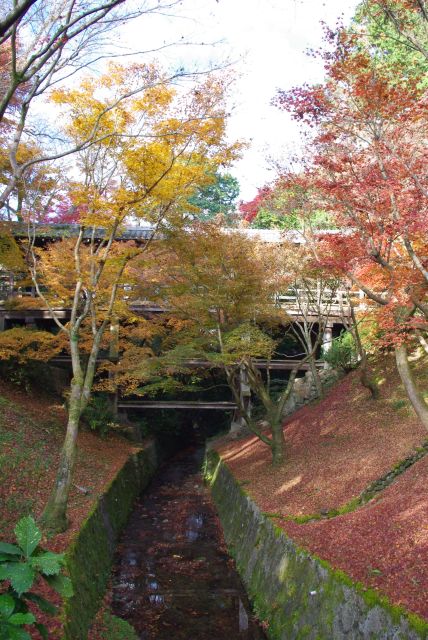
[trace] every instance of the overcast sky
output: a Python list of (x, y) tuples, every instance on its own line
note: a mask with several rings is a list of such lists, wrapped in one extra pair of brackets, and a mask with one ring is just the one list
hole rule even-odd
[(285, 114), (270, 104), (278, 88), (287, 89), (297, 84), (320, 81), (323, 76), (322, 63), (304, 54), (308, 48), (316, 49), (321, 45), (322, 35), (321, 20), (333, 27), (340, 15), (348, 23), (359, 0), (184, 0), (181, 8), (175, 11), (175, 16), (158, 16), (127, 26), (126, 37), (130, 46), (148, 48), (170, 41), (217, 42), (216, 46), (170, 48), (159, 56), (164, 63), (175, 66), (207, 65), (208, 61), (231, 59), (237, 75), (230, 106), (231, 110), (229, 133), (231, 139), (241, 138), (250, 142), (250, 147), (231, 171), (239, 180), (241, 187), (241, 199), (249, 200), (256, 194), (257, 188), (274, 179), (274, 171), (269, 168), (268, 158), (280, 159), (295, 149), (299, 139), (297, 127)]

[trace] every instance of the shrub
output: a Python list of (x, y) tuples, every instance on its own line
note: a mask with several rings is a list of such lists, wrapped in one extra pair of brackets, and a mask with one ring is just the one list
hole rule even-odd
[(16, 544), (12, 544), (0, 542), (0, 589), (2, 593), (0, 597), (0, 640), (31, 640), (31, 636), (22, 626), (27, 625), (34, 626), (39, 632), (43, 638), (47, 638), (47, 629), (43, 624), (37, 623), (35, 615), (29, 610), (29, 602), (37, 606), (43, 613), (56, 614), (57, 610), (54, 605), (39, 595), (30, 590), (36, 579), (40, 576), (63, 597), (71, 597), (73, 593), (71, 582), (69, 578), (60, 573), (64, 564), (64, 555), (46, 551), (40, 547), (41, 533), (31, 515), (20, 519), (15, 528)]
[(337, 338), (333, 339), (329, 350), (323, 352), (322, 356), (327, 363), (334, 369), (341, 369), (346, 372), (350, 371), (358, 366), (358, 354), (352, 334), (348, 331), (344, 331)]
[(83, 418), (90, 428), (98, 433), (103, 437), (108, 433), (109, 429), (115, 426), (115, 417), (113, 412), (108, 394), (100, 393), (92, 396), (82, 416)]

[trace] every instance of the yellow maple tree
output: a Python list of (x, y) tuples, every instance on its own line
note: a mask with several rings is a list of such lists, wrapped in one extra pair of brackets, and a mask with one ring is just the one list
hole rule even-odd
[[(31, 277), (38, 293), (59, 328), (67, 337), (72, 363), (73, 377), (70, 390), (68, 426), (55, 485), (42, 518), (46, 528), (57, 531), (67, 528), (66, 509), (74, 462), (76, 441), (80, 417), (91, 396), (97, 358), (107, 330), (123, 313), (127, 303), (122, 287), (132, 281), (131, 266), (136, 257), (149, 250), (153, 240), (166, 230), (176, 229), (177, 234), (188, 220), (188, 199), (220, 166), (227, 165), (239, 155), (241, 144), (227, 142), (225, 98), (230, 79), (217, 75), (207, 75), (189, 87), (174, 85), (164, 72), (154, 65), (136, 64), (126, 67), (113, 63), (102, 77), (85, 79), (78, 87), (52, 92), (52, 98), (64, 113), (64, 133), (80, 151), (73, 181), (64, 175), (61, 186), (74, 207), (78, 224), (74, 229), (76, 236), (37, 250), (32, 242), (29, 248)], [(140, 244), (116, 242), (125, 224), (136, 222), (148, 226), (145, 238)], [(70, 319), (66, 324), (55, 311), (58, 306), (70, 308)], [(83, 345), (88, 357), (83, 358)]]

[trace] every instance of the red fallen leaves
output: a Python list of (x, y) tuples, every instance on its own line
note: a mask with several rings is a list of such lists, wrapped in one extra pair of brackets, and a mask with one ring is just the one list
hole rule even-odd
[[(426, 431), (414, 416), (393, 408), (399, 386), (397, 376), (387, 364), (383, 371), (386, 380), (382, 388), (382, 399), (376, 402), (369, 399), (353, 374), (333, 389), (325, 400), (298, 411), (285, 425), (288, 457), (284, 469), (274, 470), (269, 463), (269, 450), (255, 438), (221, 444), (219, 450), (234, 474), (262, 510), (274, 514), (292, 515), (311, 514), (341, 506), (357, 495), (374, 480), (382, 476), (426, 439)], [(426, 594), (428, 586), (428, 499), (426, 491), (428, 476), (428, 458), (425, 457), (405, 472), (372, 502), (354, 512), (339, 517), (302, 524), (275, 519), (275, 523), (282, 527), (295, 541), (368, 586), (378, 588), (393, 601), (420, 615), (428, 617)]]
[(394, 602), (428, 618), (428, 603), (426, 597), (428, 581), (428, 529), (427, 525), (428, 505), (426, 486), (428, 475), (428, 459), (424, 458), (384, 491), (380, 499), (355, 512), (333, 519), (309, 523), (303, 526), (292, 523), (281, 525), (289, 535), (314, 552), (318, 554), (366, 585), (380, 589)]
[[(2, 423), (1, 434), (6, 440), (2, 453), (7, 455), (1, 468), (0, 497), (0, 540), (12, 541), (14, 527), (18, 519), (30, 510), (36, 517), (40, 514), (48, 498), (56, 472), (56, 465), (62, 444), (66, 418), (64, 410), (50, 398), (42, 395), (29, 395), (2, 381), (0, 385), (0, 396), (7, 399), (10, 404), (3, 404), (0, 408)], [(75, 484), (91, 489), (91, 494), (85, 495), (74, 486), (71, 492), (68, 515), (71, 523), (68, 531), (48, 540), (43, 540), (43, 546), (57, 552), (64, 551), (88, 514), (98, 496), (112, 479), (134, 449), (129, 442), (114, 436), (103, 440), (89, 432), (81, 431), (78, 440), (78, 453), (75, 475)], [(37, 614), (37, 618), (48, 626), (52, 638), (61, 638), (61, 624), (59, 620)], [(38, 588), (41, 594), (56, 604), (60, 604), (58, 597), (43, 583)], [(39, 640), (39, 636), (32, 630), (34, 640)]]

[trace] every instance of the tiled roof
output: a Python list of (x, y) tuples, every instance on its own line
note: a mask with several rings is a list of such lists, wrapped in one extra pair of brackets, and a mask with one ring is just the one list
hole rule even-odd
[[(33, 227), (37, 238), (58, 238), (75, 237), (78, 235), (80, 227), (78, 224), (37, 224)], [(119, 240), (144, 240), (150, 238), (154, 230), (150, 227), (125, 227), (115, 236)], [(13, 223), (12, 227), (13, 233), (15, 237), (28, 237), (28, 229), (27, 225), (20, 223)], [(104, 229), (100, 227), (96, 229), (95, 234), (96, 239), (100, 239), (104, 237), (105, 233)], [(92, 228), (88, 228), (85, 232), (84, 236), (89, 239), (92, 234)]]

